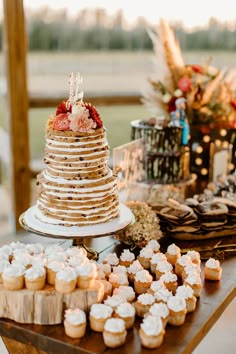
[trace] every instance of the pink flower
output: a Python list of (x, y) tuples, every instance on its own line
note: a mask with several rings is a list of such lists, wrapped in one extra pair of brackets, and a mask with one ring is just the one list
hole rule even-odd
[(53, 123), (53, 129), (56, 130), (63, 131), (67, 131), (71, 128), (69, 127), (70, 123), (68, 117), (69, 114), (67, 113), (62, 113), (57, 115)]
[(70, 129), (75, 132), (83, 132), (88, 133), (93, 132), (97, 125), (96, 124), (93, 120), (89, 118), (89, 112), (85, 107), (81, 107), (81, 109), (77, 110), (77, 112), (73, 114), (71, 114), (69, 118), (70, 122)]
[(184, 77), (180, 79), (178, 83), (178, 84), (179, 90), (180, 88), (183, 92), (187, 92), (190, 91), (190, 90), (192, 86), (192, 82), (190, 78), (188, 77)]

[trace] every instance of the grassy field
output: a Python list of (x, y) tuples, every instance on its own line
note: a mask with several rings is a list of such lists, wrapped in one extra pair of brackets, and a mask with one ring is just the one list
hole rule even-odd
[[(116, 92), (127, 93), (140, 93), (154, 69), (152, 60), (153, 56), (153, 52), (117, 52), (61, 53), (29, 53), (28, 58), (28, 82), (30, 94), (39, 95), (53, 95), (57, 96), (62, 95), (68, 96), (68, 74), (73, 71), (80, 72), (84, 79), (83, 88), (86, 100), (86, 94), (96, 94)], [(139, 106), (129, 106), (97, 107), (100, 113), (108, 132), (108, 138), (111, 149), (129, 141), (131, 132), (130, 125), (130, 120), (148, 118), (151, 114), (141, 105)], [(44, 127), (49, 114), (53, 114), (55, 109), (34, 109), (29, 112), (31, 152), (33, 158), (41, 158), (44, 153)], [(232, 67), (236, 65), (236, 52), (193, 52), (183, 53), (186, 63), (204, 63), (211, 55), (213, 59), (212, 64), (218, 67)], [(0, 106), (0, 126), (4, 126), (7, 130), (7, 105), (4, 97), (1, 97)], [(4, 59), (2, 54), (0, 54), (0, 95), (4, 90)]]

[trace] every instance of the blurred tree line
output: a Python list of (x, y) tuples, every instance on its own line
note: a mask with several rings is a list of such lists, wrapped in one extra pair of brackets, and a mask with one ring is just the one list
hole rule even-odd
[[(26, 16), (30, 51), (71, 51), (94, 50), (152, 50), (152, 44), (147, 32), (147, 28), (154, 28), (143, 17), (139, 17), (134, 25), (130, 29), (121, 9), (112, 17), (108, 15), (105, 9), (101, 9), (91, 10), (85, 9), (76, 14), (73, 18), (69, 17), (66, 9), (58, 10), (53, 10), (47, 7), (42, 7), (37, 10), (26, 12)], [(173, 28), (183, 50), (236, 50), (236, 21), (233, 23), (223, 23), (211, 17), (207, 26), (187, 31), (184, 27), (182, 23), (172, 23)], [(3, 27), (2, 22), (0, 25), (0, 45), (2, 45)]]

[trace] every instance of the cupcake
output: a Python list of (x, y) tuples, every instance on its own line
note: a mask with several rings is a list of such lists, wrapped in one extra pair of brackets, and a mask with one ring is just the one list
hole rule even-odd
[(132, 264), (135, 259), (135, 257), (134, 253), (130, 252), (130, 250), (128, 249), (124, 249), (120, 256), (119, 262), (121, 266), (122, 265), (126, 267), (128, 267)]
[(67, 258), (76, 257), (81, 257), (85, 256), (87, 259), (87, 252), (85, 248), (83, 247), (75, 246), (71, 246), (73, 247), (70, 247), (64, 251)]
[(201, 262), (200, 253), (194, 250), (191, 250), (187, 252), (186, 255), (188, 255), (191, 259), (192, 263), (196, 264), (196, 265), (200, 266)]
[(101, 270), (98, 269), (97, 271), (96, 280), (106, 280), (106, 278), (105, 273)]
[(159, 302), (163, 303), (167, 304), (167, 303), (169, 299), (169, 298), (173, 296), (172, 293), (172, 292), (165, 288), (161, 289), (160, 289), (154, 293), (154, 296), (153, 294), (156, 303), (161, 303)]
[(132, 328), (134, 324), (135, 320), (135, 308), (129, 302), (125, 302), (125, 303), (120, 304), (116, 309), (114, 313), (114, 317), (119, 318), (121, 318), (125, 323), (125, 328), (128, 329)]
[(56, 273), (55, 284), (55, 288), (59, 293), (66, 294), (72, 293), (75, 290), (77, 282), (77, 276), (76, 272), (73, 268), (69, 267), (65, 267)]
[(160, 252), (158, 253), (154, 253), (150, 261), (150, 268), (152, 273), (154, 274), (155, 272), (156, 267), (159, 262), (167, 261), (167, 259), (165, 255), (166, 254), (164, 254)]
[(80, 338), (84, 336), (86, 331), (86, 317), (85, 313), (81, 309), (77, 308), (73, 309), (69, 309), (65, 311), (65, 313), (64, 326), (66, 335), (72, 338)]
[(153, 251), (153, 253), (159, 253), (160, 251), (160, 245), (158, 241), (154, 239), (153, 239), (149, 241), (148, 242), (146, 246), (147, 247), (151, 248)]
[(196, 309), (197, 298), (193, 295), (193, 291), (191, 287), (187, 285), (182, 285), (177, 288), (176, 295), (181, 297), (185, 299), (186, 303), (187, 313), (192, 312)]
[(93, 304), (91, 307), (89, 315), (90, 327), (93, 330), (97, 332), (103, 332), (106, 320), (112, 317), (113, 310), (110, 306), (103, 304)]
[(0, 284), (4, 283), (3, 282), (2, 278), (2, 274), (5, 268), (7, 268), (10, 264), (9, 260), (6, 258), (4, 258), (0, 260)]
[(182, 272), (182, 280), (183, 280), (188, 277), (188, 276), (193, 274), (194, 276), (194, 274), (199, 277), (200, 277), (201, 273), (201, 269), (200, 266), (199, 266), (194, 263), (190, 263), (192, 264), (186, 264), (186, 266), (184, 266), (184, 268)]
[(66, 264), (72, 267), (78, 267), (83, 265), (89, 262), (89, 259), (82, 253), (78, 253), (78, 255), (74, 255), (69, 257), (69, 258), (66, 259)]
[(135, 293), (132, 287), (130, 286), (121, 286), (119, 287), (114, 289), (113, 294), (114, 295), (120, 295), (126, 298), (127, 301), (131, 303), (135, 300)]
[(126, 267), (122, 265), (117, 265), (119, 266), (113, 266), (112, 273), (117, 273), (115, 274), (122, 273), (126, 275), (127, 275), (127, 269)]
[(95, 285), (94, 284), (97, 274), (97, 268), (96, 264), (92, 261), (89, 262), (75, 268), (78, 277), (77, 280), (77, 284), (78, 288), (85, 289), (91, 288)]
[(127, 332), (125, 328), (125, 321), (119, 318), (111, 318), (106, 321), (103, 332), (103, 339), (106, 346), (110, 348), (116, 348), (121, 346), (125, 343), (127, 334)]
[(32, 260), (32, 256), (26, 251), (28, 250), (22, 249), (17, 249), (13, 252), (13, 256), (11, 264), (15, 264), (16, 262), (16, 265), (20, 264), (27, 269), (31, 267)]
[(174, 266), (177, 260), (181, 255), (181, 251), (180, 248), (173, 243), (170, 245), (169, 245), (165, 254), (169, 263), (170, 263)]
[(150, 262), (153, 255), (153, 251), (152, 248), (146, 247), (142, 249), (137, 257), (137, 258), (144, 269), (150, 269)]
[(213, 258), (209, 258), (206, 262), (204, 268), (204, 276), (206, 280), (217, 281), (221, 279), (222, 269), (219, 261)]
[(140, 326), (139, 333), (139, 335), (141, 343), (144, 347), (152, 349), (160, 347), (163, 342), (165, 332), (161, 319), (158, 317), (150, 315), (143, 319), (143, 321)]
[(175, 271), (176, 275), (180, 277), (181, 279), (182, 273), (183, 271), (185, 266), (191, 264), (192, 262), (190, 256), (186, 255), (181, 255), (183, 256), (180, 256), (177, 260), (175, 264)]
[(168, 306), (164, 303), (154, 303), (149, 309), (148, 313), (145, 315), (149, 316), (150, 315), (159, 317), (162, 321), (163, 325), (163, 328), (165, 328), (168, 322), (169, 315), (169, 311)]
[(126, 298), (124, 296), (120, 295), (111, 295), (113, 296), (108, 296), (106, 300), (104, 300), (104, 304), (109, 306), (114, 310), (122, 303), (127, 302)]
[(167, 261), (162, 261), (164, 262), (159, 262), (156, 266), (155, 272), (156, 280), (159, 280), (161, 276), (168, 272), (172, 272), (173, 268), (172, 264)]
[(183, 285), (189, 285), (193, 290), (193, 295), (198, 298), (199, 297), (201, 296), (202, 286), (202, 282), (200, 277), (196, 274), (190, 274), (192, 275), (188, 275), (187, 278), (184, 279)]
[(141, 270), (136, 273), (134, 280), (134, 289), (137, 294), (142, 294), (147, 292), (147, 291), (150, 287), (153, 279), (152, 275), (146, 270)]
[(160, 277), (160, 281), (162, 281), (167, 289), (173, 293), (174, 295), (178, 286), (177, 277), (177, 275), (171, 272), (167, 272)]
[(109, 281), (112, 285), (113, 289), (116, 288), (120, 287), (122, 285), (124, 286), (128, 286), (129, 284), (128, 279), (126, 275), (127, 274), (121, 273), (111, 273), (109, 277)]
[(44, 267), (35, 265), (31, 267), (25, 271), (25, 285), (27, 289), (32, 290), (41, 290), (45, 287), (46, 279), (46, 271)]
[(104, 272), (106, 278), (107, 280), (112, 271), (111, 266), (109, 263), (100, 263), (102, 264), (97, 264), (99, 272), (100, 270)]
[(63, 262), (53, 261), (48, 261), (45, 267), (46, 271), (46, 275), (47, 283), (54, 286), (55, 285), (56, 273), (64, 268), (65, 268), (65, 264)]
[(152, 282), (150, 287), (147, 291), (147, 293), (153, 294), (159, 290), (160, 289), (166, 288), (162, 280), (157, 280), (159, 281), (154, 281)]
[(36, 243), (32, 244), (26, 244), (25, 248), (31, 256), (32, 255), (36, 255), (43, 254), (44, 250), (44, 246), (40, 243)]
[(135, 303), (134, 304), (136, 311), (137, 316), (142, 317), (144, 317), (147, 312), (148, 312), (150, 307), (154, 304), (155, 300), (153, 295), (149, 294), (142, 294), (140, 295), (139, 295)]
[(103, 259), (102, 263), (106, 264), (107, 263), (111, 265), (111, 266), (115, 266), (119, 265), (119, 259), (116, 254), (117, 253), (109, 253), (109, 255), (108, 253), (104, 259)]
[(186, 302), (184, 298), (177, 296), (174, 296), (170, 297), (167, 303), (168, 309), (169, 307), (169, 314), (168, 323), (174, 326), (178, 326), (182, 325), (185, 321), (186, 313), (187, 313)]
[(129, 282), (133, 283), (134, 282), (134, 278), (136, 273), (141, 270), (143, 270), (143, 268), (139, 261), (137, 260), (135, 260), (127, 269), (128, 276)]
[(64, 252), (64, 251), (60, 252), (54, 253), (56, 252), (47, 255), (47, 260), (50, 261), (56, 261), (64, 263), (65, 262), (67, 258), (65, 253)]
[(4, 288), (8, 290), (20, 290), (24, 288), (24, 276), (25, 268), (22, 264), (18, 264), (17, 263), (13, 264), (10, 264), (8, 267), (4, 268), (2, 275), (3, 283)]

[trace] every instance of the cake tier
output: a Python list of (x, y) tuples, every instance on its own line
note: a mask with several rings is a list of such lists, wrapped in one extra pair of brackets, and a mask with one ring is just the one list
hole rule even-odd
[(108, 221), (113, 218), (118, 216), (118, 203), (117, 180), (107, 165), (109, 154), (109, 149), (106, 138), (106, 131), (103, 129), (98, 129), (91, 133), (58, 132), (49, 129), (46, 134), (46, 151), (45, 162), (49, 166), (37, 176), (38, 192), (37, 207), (42, 212), (37, 214), (38, 218), (43, 221), (49, 220), (53, 224), (58, 224), (66, 226), (85, 226)]

